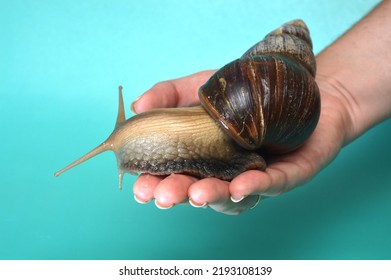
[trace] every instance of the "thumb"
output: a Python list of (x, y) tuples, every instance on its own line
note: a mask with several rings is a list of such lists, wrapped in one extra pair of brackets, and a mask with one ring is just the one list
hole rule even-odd
[(208, 71), (204, 71), (180, 78), (157, 83), (152, 88), (148, 90), (132, 103), (131, 108), (132, 112), (138, 113), (157, 108), (181, 107), (188, 106), (193, 106), (199, 104), (198, 94), (198, 90), (209, 78), (215, 71), (209, 70)]

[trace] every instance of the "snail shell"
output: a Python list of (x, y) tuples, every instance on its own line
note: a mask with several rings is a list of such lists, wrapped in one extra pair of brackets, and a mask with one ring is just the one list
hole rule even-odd
[(118, 116), (114, 131), (103, 143), (88, 153), (56, 173), (56, 176), (102, 152), (112, 150), (116, 155), (119, 174), (119, 185), (120, 189), (124, 172), (140, 172), (158, 175), (167, 175), (173, 173), (183, 173), (198, 177), (215, 177), (225, 180), (231, 180), (242, 172), (251, 169), (263, 170), (267, 167), (261, 153), (282, 153), (291, 151), (302, 145), (315, 129), (320, 113), (320, 100), (319, 91), (314, 79), (316, 69), (311, 40), (306, 25), (299, 19), (288, 23), (269, 34), (260, 42), (251, 48), (240, 58), (221, 68), (199, 89), (199, 97), (203, 107), (160, 109), (145, 112), (126, 120), (123, 107), (122, 92), (120, 87)]
[(311, 135), (317, 124), (320, 112), (320, 93), (314, 78), (316, 70), (315, 58), (312, 52), (312, 45), (306, 25), (300, 19), (286, 24), (266, 36), (264, 40), (252, 47), (240, 58), (228, 64), (215, 73), (200, 89), (199, 96), (202, 104), (207, 111), (238, 144), (247, 149), (261, 149), (271, 153), (283, 153), (291, 151), (299, 147)]

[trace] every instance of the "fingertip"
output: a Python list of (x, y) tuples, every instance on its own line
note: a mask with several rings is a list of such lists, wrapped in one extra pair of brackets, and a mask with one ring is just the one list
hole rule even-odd
[(198, 181), (192, 184), (189, 188), (188, 192), (189, 198), (193, 204), (198, 205), (204, 205), (209, 203), (213, 203), (217, 201), (225, 200), (229, 199), (228, 182), (224, 181), (214, 178), (207, 178)]
[(130, 110), (134, 113), (137, 114), (159, 107), (157, 103), (156, 105), (156, 97), (154, 98), (150, 97), (150, 95), (148, 91), (142, 95), (137, 98), (132, 102), (130, 106)]
[(241, 202), (246, 196), (242, 195), (244, 196), (242, 196), (238, 198), (233, 197), (235, 196), (231, 196), (230, 198), (232, 202), (237, 203)]
[(166, 210), (170, 209), (175, 205), (173, 204), (165, 205), (161, 204), (156, 198), (155, 202), (155, 206), (160, 209), (162, 210)]
[(138, 101), (141, 97), (141, 96), (137, 98), (131, 103), (130, 108), (131, 112), (135, 114), (138, 114), (139, 112), (138, 106), (137, 105)]
[(194, 106), (199, 104), (198, 93), (199, 87), (205, 83), (215, 71), (213, 70), (209, 70), (196, 73), (191, 75), (176, 79), (159, 82), (154, 85), (131, 104), (131, 110), (135, 113), (141, 113), (145, 111), (157, 108), (167, 108), (187, 106)]
[(235, 202), (236, 201), (240, 201), (244, 198), (252, 194), (264, 194), (269, 190), (270, 186), (270, 179), (267, 173), (262, 171), (254, 170), (250, 170), (241, 174), (232, 180), (230, 184), (229, 189), (231, 196), (231, 200)]
[(190, 196), (189, 198), (189, 204), (194, 207), (197, 208), (207, 208), (208, 206), (208, 202), (204, 201), (201, 205), (201, 203), (198, 203), (194, 202), (192, 198)]
[(169, 207), (173, 205), (177, 205), (182, 203), (188, 200), (188, 192), (189, 186), (197, 180), (193, 177), (180, 174), (171, 174), (163, 180), (157, 186), (154, 191), (154, 197), (160, 206), (165, 207)]
[(131, 105), (131, 110), (135, 113), (141, 113), (153, 109), (159, 108), (163, 108), (176, 107), (177, 105), (177, 94), (178, 94), (172, 81), (165, 81), (157, 83), (135, 100), (133, 102)]
[(137, 203), (142, 204), (147, 204), (147, 203), (151, 201), (149, 200), (146, 201), (141, 199), (135, 194), (134, 195), (134, 199)]
[(141, 174), (136, 180), (133, 186), (133, 191), (135, 200), (140, 203), (146, 203), (150, 201), (154, 198), (154, 193), (155, 189), (162, 180), (163, 178), (159, 176), (156, 176), (148, 174)]

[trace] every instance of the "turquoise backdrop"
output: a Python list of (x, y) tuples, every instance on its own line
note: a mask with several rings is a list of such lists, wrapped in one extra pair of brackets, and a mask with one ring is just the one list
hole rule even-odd
[(115, 156), (108, 152), (57, 178), (53, 177), (54, 172), (101, 142), (112, 130), (117, 112), (117, 86), (123, 85), (127, 108), (134, 99), (157, 82), (182, 76), (202, 70), (217, 68), (238, 57), (267, 33), (285, 22), (295, 18), (303, 18), (310, 28), (316, 53), (322, 50), (374, 7), (379, 1), (370, 0), (270, 1), (241, 0), (193, 1), (184, 0), (172, 1), (44, 1), (0, 0), (0, 162), (0, 259), (391, 259), (391, 186), (390, 157), (391, 120), (382, 123), (341, 151), (337, 159), (309, 183), (281, 196), (265, 200), (255, 209), (238, 216), (227, 216), (205, 209), (180, 206), (165, 211), (157, 209), (154, 204), (140, 205), (133, 200), (132, 187), (135, 176), (125, 175), (123, 191), (117, 191), (117, 174)]

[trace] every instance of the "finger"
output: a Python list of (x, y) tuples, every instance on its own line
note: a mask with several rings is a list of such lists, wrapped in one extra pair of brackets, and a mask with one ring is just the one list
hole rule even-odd
[(229, 191), (229, 183), (215, 178), (208, 178), (197, 181), (191, 185), (188, 191), (189, 199), (190, 204), (196, 207), (202, 207), (215, 202), (223, 202), (229, 200), (230, 196)]
[(236, 215), (242, 212), (252, 208), (256, 206), (259, 200), (259, 195), (251, 195), (243, 199), (237, 203), (233, 202), (230, 198), (231, 196), (229, 192), (229, 182), (224, 181), (214, 178), (208, 178), (198, 181), (191, 185), (188, 192), (189, 196), (189, 203), (195, 207), (203, 207), (208, 206), (214, 210), (218, 212), (230, 215)]
[(157, 108), (161, 108), (174, 107), (178, 104), (178, 93), (173, 81), (164, 81), (166, 82), (161, 82), (155, 85), (134, 101), (131, 105), (131, 110), (135, 113), (139, 113), (153, 109)]
[(265, 172), (253, 170), (247, 171), (241, 174), (232, 180), (230, 186), (230, 190), (231, 196), (233, 201), (241, 201), (246, 197), (252, 194), (261, 194), (265, 196), (274, 196), (279, 194), (283, 192), (282, 190), (284, 186), (286, 179), (286, 175), (282, 172), (276, 172), (268, 168)]
[(136, 180), (134, 184), (133, 189), (134, 197), (137, 202), (142, 203), (142, 204), (147, 203), (153, 199), (154, 199), (154, 193), (155, 189), (159, 183), (163, 180), (164, 177), (160, 176), (156, 176), (148, 174), (141, 174)]
[(231, 196), (232, 201), (240, 201), (251, 194), (260, 193), (265, 194), (265, 191), (269, 189), (271, 179), (267, 173), (261, 171), (251, 170), (243, 173), (233, 179), (230, 184), (229, 189)]
[(272, 157), (268, 160), (269, 164), (265, 172), (252, 170), (244, 172), (232, 180), (230, 187), (230, 192), (234, 200), (239, 200), (244, 197), (251, 194), (261, 194), (265, 196), (274, 196), (280, 194), (306, 182), (324, 167), (338, 152), (338, 144), (335, 148), (331, 143), (337, 143), (327, 133), (323, 133), (322, 129), (318, 128), (302, 147), (291, 153), (284, 155)]
[(188, 200), (188, 190), (191, 185), (198, 180), (193, 177), (188, 176), (179, 174), (171, 174), (160, 182), (156, 187), (154, 192), (155, 202), (156, 206), (162, 209), (166, 209), (170, 208), (175, 205), (179, 204)]
[(294, 187), (302, 184), (310, 178), (314, 173), (312, 165), (304, 159), (304, 156), (295, 156), (297, 157), (292, 156), (280, 157), (278, 161), (269, 165), (265, 171), (250, 170), (243, 173), (233, 179), (230, 185), (230, 191), (233, 201), (239, 201), (245, 197), (252, 194), (260, 194), (264, 196), (275, 196), (287, 191)]
[(210, 77), (215, 71), (210, 70), (196, 73), (185, 77), (158, 83), (142, 95), (132, 103), (131, 108), (135, 113), (140, 113), (151, 109), (158, 108), (176, 107), (185, 106), (193, 106), (199, 103), (198, 94), (198, 90)]

